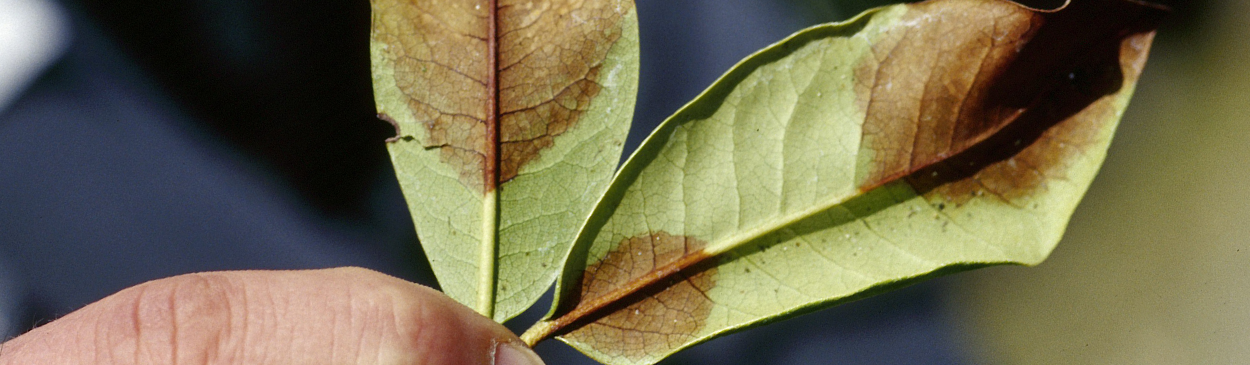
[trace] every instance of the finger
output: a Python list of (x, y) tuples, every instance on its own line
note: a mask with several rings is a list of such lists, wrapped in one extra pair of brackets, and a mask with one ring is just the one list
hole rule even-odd
[(153, 281), (129, 288), (5, 343), (0, 354), (0, 364), (398, 364), (542, 364), (509, 330), (434, 290), (365, 269), (343, 268), (311, 271), (258, 271), (191, 274)]

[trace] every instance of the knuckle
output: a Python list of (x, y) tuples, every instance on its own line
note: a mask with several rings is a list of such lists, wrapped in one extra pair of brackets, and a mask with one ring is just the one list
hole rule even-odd
[(182, 358), (187, 356), (196, 357), (218, 351), (232, 328), (232, 320), (239, 309), (232, 305), (239, 291), (226, 277), (214, 274), (188, 274), (146, 283), (135, 288), (139, 294), (134, 296), (130, 319), (132, 330), (128, 331), (137, 347), (135, 353), (142, 358), (137, 362), (144, 363), (144, 359), (181, 362), (192, 359)]
[(210, 329), (224, 330), (229, 328), (231, 314), (233, 309), (232, 302), (238, 295), (239, 289), (225, 277), (215, 274), (189, 274), (178, 277), (172, 284), (171, 306), (175, 321), (179, 328), (196, 328), (200, 326), (206, 326)]

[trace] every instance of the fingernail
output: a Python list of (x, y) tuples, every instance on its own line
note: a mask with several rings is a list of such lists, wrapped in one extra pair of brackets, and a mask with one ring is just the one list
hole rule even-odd
[(538, 355), (526, 346), (512, 343), (499, 343), (496, 348), (494, 365), (545, 365)]

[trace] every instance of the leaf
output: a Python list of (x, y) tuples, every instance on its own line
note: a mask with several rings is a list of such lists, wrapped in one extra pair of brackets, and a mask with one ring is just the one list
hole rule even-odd
[(553, 335), (599, 361), (614, 364), (651, 364), (687, 346), (730, 332), (852, 300), (931, 277), (996, 264), (1038, 264), (1056, 245), (1074, 208), (1095, 175), (1139, 75), (1163, 9), (1128, 0), (1086, 0), (1052, 11), (1030, 9), (1004, 0), (935, 0), (872, 10), (848, 22), (812, 27), (748, 57), (658, 128), (623, 167), (577, 239), (557, 287), (558, 297), (550, 314), (521, 337), (531, 344)]
[(501, 322), (527, 309), (547, 288), (559, 272), (560, 261), (591, 208), (604, 191), (617, 164), (632, 115), (637, 86), (638, 64), (637, 17), (631, 0), (572, 0), (546, 1), (482, 0), (372, 0), (373, 22), (371, 37), (375, 98), (379, 117), (394, 124), (398, 133), (387, 145), (423, 247), (444, 291), (453, 298)]

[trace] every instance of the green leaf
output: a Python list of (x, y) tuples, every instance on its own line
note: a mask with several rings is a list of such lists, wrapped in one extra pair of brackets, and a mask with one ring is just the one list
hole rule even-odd
[(616, 166), (633, 111), (637, 87), (638, 63), (637, 17), (631, 0), (550, 1), (466, 0), (441, 3), (409, 0), (373, 0), (372, 52), (374, 93), (379, 117), (394, 123), (398, 134), (387, 145), (422, 244), (444, 291), (451, 297), (501, 322), (527, 309), (550, 286), (577, 231), (604, 190)]
[(1085, 0), (1054, 11), (1030, 9), (1004, 0), (935, 0), (872, 10), (848, 22), (811, 27), (749, 57), (659, 127), (622, 168), (575, 243), (558, 286), (558, 297), (551, 314), (521, 337), (531, 344), (553, 335), (596, 359), (610, 364), (650, 364), (695, 343), (744, 328), (818, 309), (936, 276), (989, 265), (1041, 263), (1059, 240), (1070, 216), (1097, 171), (1144, 64), (1157, 22), (1165, 10), (1131, 0)]

